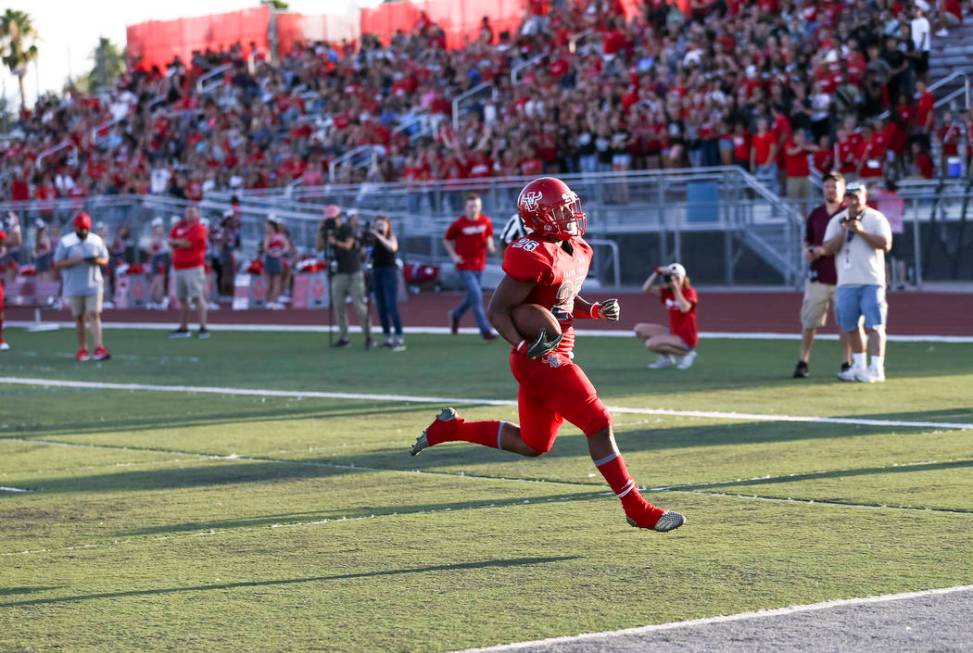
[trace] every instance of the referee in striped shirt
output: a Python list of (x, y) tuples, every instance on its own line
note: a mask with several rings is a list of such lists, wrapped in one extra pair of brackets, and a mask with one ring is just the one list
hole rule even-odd
[(518, 213), (514, 213), (504, 226), (499, 235), (500, 244), (503, 249), (525, 236), (527, 232), (526, 231)]

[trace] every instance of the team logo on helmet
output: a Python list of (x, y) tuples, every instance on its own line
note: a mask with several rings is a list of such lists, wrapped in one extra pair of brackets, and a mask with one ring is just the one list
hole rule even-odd
[(533, 211), (537, 210), (540, 201), (543, 197), (543, 193), (539, 191), (533, 191), (531, 192), (523, 193), (520, 199), (520, 204), (526, 211)]

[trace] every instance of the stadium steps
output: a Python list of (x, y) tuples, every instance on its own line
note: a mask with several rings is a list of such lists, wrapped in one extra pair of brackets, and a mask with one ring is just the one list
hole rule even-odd
[[(933, 82), (943, 79), (956, 72), (963, 72), (970, 76), (971, 83), (973, 83), (973, 22), (968, 22), (964, 25), (950, 29), (947, 37), (933, 37), (930, 59), (929, 79)], [(963, 86), (963, 80), (959, 78), (948, 83), (936, 90), (935, 94), (937, 98), (942, 98)], [(954, 105), (961, 110), (964, 106), (960, 99)]]

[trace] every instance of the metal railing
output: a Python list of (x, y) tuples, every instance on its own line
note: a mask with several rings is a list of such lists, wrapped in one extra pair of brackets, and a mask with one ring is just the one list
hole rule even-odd
[(329, 179), (333, 182), (336, 178), (338, 169), (343, 166), (348, 165), (355, 167), (372, 166), (376, 164), (379, 153), (383, 148), (377, 145), (370, 144), (358, 146), (333, 160), (329, 163)]
[(543, 54), (538, 54), (531, 58), (516, 65), (511, 68), (510, 75), (511, 84), (516, 85), (519, 81), (520, 72), (526, 68), (534, 65), (541, 61), (547, 55)]
[(493, 84), (489, 82), (483, 82), (453, 98), (452, 103), (452, 117), (454, 130), (459, 130), (460, 118), (463, 111), (463, 103), (473, 97), (483, 94), (483, 92), (488, 90), (492, 92)]
[(202, 75), (197, 79), (196, 86), (197, 93), (201, 95), (206, 95), (221, 83), (221, 77), (223, 73), (231, 68), (231, 64), (223, 64)]
[(44, 150), (39, 154), (35, 164), (35, 169), (41, 169), (43, 160), (56, 153), (66, 149), (73, 150), (75, 158), (77, 155), (78, 149), (74, 142), (69, 140), (65, 140), (51, 147)]

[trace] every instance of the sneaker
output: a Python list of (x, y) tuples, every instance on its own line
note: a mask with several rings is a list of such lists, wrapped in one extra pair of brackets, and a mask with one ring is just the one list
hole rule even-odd
[(110, 360), (111, 356), (107, 349), (103, 346), (96, 348), (93, 355), (90, 359), (97, 361), (101, 361)]
[(676, 367), (681, 370), (685, 370), (690, 368), (693, 364), (697, 356), (696, 350), (691, 350), (689, 353), (682, 357), (680, 361)]
[(392, 348), (392, 352), (401, 352), (406, 351), (406, 346), (403, 339), (398, 339), (393, 342)]
[(80, 348), (76, 353), (75, 358), (77, 362), (86, 362), (91, 360), (87, 348)]
[(488, 331), (481, 334), (484, 341), (493, 341), (498, 339), (498, 334), (492, 331)]
[(414, 457), (430, 446), (428, 442), (428, 432), (441, 423), (453, 421), (458, 418), (458, 413), (451, 407), (442, 408), (437, 417), (420, 435), (410, 449), (410, 454)]
[(798, 361), (793, 373), (793, 378), (807, 378), (809, 375), (809, 369), (808, 364), (804, 361)]
[(452, 311), (448, 311), (448, 319), (450, 327), (450, 333), (453, 335), (457, 335), (459, 332), (460, 322), (459, 318), (455, 317)]
[(844, 372), (848, 370), (853, 366), (850, 362), (844, 362), (841, 364), (840, 371)]
[(869, 369), (870, 383), (883, 383), (886, 379), (884, 369), (879, 370), (873, 369)]
[[(651, 530), (662, 533), (668, 532), (680, 527), (686, 523), (686, 519), (682, 514), (672, 511), (667, 510), (662, 514), (651, 528)], [(642, 527), (633, 519), (627, 516), (627, 520), (630, 525), (637, 528)]]
[(395, 341), (391, 336), (386, 336), (382, 345), (384, 348), (393, 349), (395, 345)]
[(9, 344), (5, 342), (0, 342), (0, 351), (9, 351), (11, 348)]
[(197, 330), (197, 337), (200, 339), (209, 339), (210, 335), (210, 331), (206, 327), (202, 326)]
[(853, 373), (854, 381), (862, 383), (873, 383), (871, 371), (867, 368), (859, 368), (857, 369), (853, 369)]
[(332, 345), (333, 347), (338, 348), (347, 348), (351, 346), (351, 342), (346, 338), (341, 338)]
[(647, 365), (648, 369), (663, 369), (671, 367), (675, 365), (675, 360), (672, 356), (668, 355), (662, 355), (654, 362)]
[[(837, 374), (837, 378), (843, 381), (848, 382), (854, 382), (858, 380), (857, 377), (859, 370), (850, 366), (846, 369), (842, 369), (842, 371)], [(866, 371), (863, 368), (862, 372)]]
[(179, 328), (174, 330), (169, 333), (169, 338), (173, 339), (182, 338), (188, 338), (192, 336), (187, 328)]

